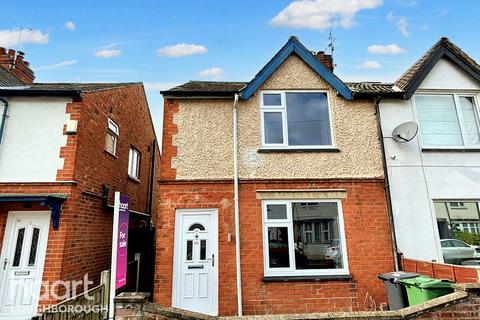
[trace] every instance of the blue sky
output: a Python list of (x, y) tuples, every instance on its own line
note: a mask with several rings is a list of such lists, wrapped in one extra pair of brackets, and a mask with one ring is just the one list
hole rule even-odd
[(141, 81), (146, 84), (150, 107), (158, 133), (161, 134), (162, 100), (158, 91), (189, 80), (249, 81), (258, 71), (293, 34), (308, 48), (313, 51), (326, 50), (330, 25), (336, 39), (334, 59), (337, 66), (335, 72), (345, 81), (393, 81), (441, 36), (447, 36), (475, 59), (480, 59), (480, 44), (477, 33), (480, 25), (475, 14), (480, 8), (480, 3), (475, 0), (452, 1), (442, 0), (304, 0), (297, 1), (277, 0), (208, 1), (204, 0), (177, 1), (89, 1), (55, 1), (25, 0), (15, 5), (3, 6), (0, 22), (0, 46), (23, 50), (35, 71), (38, 82), (120, 82)]

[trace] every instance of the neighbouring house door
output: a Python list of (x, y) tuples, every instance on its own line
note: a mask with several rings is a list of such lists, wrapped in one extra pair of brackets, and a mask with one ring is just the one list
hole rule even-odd
[(173, 286), (173, 306), (179, 308), (212, 315), (218, 315), (217, 296), (218, 288), (218, 253), (217, 242), (218, 238), (217, 221), (217, 211), (212, 209), (206, 210), (190, 210), (184, 209), (176, 211), (175, 236), (174, 261)]
[(32, 315), (36, 314), (40, 292), (42, 278), (47, 244), (50, 219), (50, 212), (46, 211), (37, 211), (33, 212), (9, 212), (2, 249), (1, 259), (0, 310), (0, 319), (29, 319)]

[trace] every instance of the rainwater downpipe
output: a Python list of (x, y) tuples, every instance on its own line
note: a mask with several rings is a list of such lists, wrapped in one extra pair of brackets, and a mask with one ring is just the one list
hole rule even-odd
[(1, 120), (0, 125), (0, 144), (1, 144), (4, 132), (4, 131), (6, 120), (8, 116), (8, 106), (9, 106), (7, 98), (3, 97), (0, 97), (0, 100), (3, 104), (3, 111)]
[(381, 117), (379, 104), (381, 100), (381, 96), (377, 96), (375, 100), (375, 110), (377, 117), (378, 131), (379, 133), (383, 164), (384, 177), (385, 185), (385, 189), (387, 204), (388, 216), (390, 224), (390, 230), (392, 242), (392, 250), (394, 261), (394, 266), (396, 272), (400, 270), (399, 256), (397, 244), (396, 239), (395, 224), (394, 223), (393, 212), (391, 196), (389, 179), (387, 162), (385, 150), (384, 138), (382, 129), (381, 124)]
[(237, 304), (238, 316), (243, 316), (242, 297), (241, 269), (240, 254), (240, 240), (239, 197), (238, 170), (238, 141), (237, 108), (239, 95), (235, 94), (234, 98), (233, 111), (233, 141), (234, 163), (234, 207), (235, 223), (236, 267), (237, 300)]

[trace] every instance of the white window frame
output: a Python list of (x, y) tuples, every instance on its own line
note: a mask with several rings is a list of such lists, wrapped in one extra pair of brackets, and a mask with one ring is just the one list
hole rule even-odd
[[(263, 223), (262, 227), (263, 233), (264, 271), (264, 276), (293, 276), (336, 275), (349, 275), (348, 259), (345, 234), (345, 230), (343, 216), (342, 203), (340, 199), (318, 199), (314, 200), (310, 199), (299, 199), (285, 200), (262, 200), (262, 215)], [(340, 243), (342, 255), (343, 268), (339, 269), (322, 269), (296, 270), (295, 261), (294, 236), (293, 227), (292, 203), (300, 203), (314, 203), (318, 202), (337, 203), (338, 215), (338, 223)], [(289, 263), (289, 268), (269, 268), (269, 256), (268, 227), (287, 227), (288, 233)], [(267, 214), (267, 205), (280, 204), (286, 205), (287, 215), (287, 219), (268, 219)]]
[[(261, 140), (262, 148), (267, 149), (321, 149), (330, 149), (335, 148), (333, 129), (331, 104), (329, 92), (328, 90), (262, 90), (259, 95), (260, 103)], [(292, 146), (288, 144), (288, 125), (287, 116), (286, 93), (322, 93), (326, 94), (327, 99), (329, 120), (331, 143), (330, 145), (304, 145)], [(264, 113), (268, 113), (266, 112), (282, 113), (283, 143), (266, 143), (265, 136)], [(281, 94), (281, 105), (277, 106), (264, 106), (263, 99), (264, 94)]]
[(119, 134), (119, 128), (118, 126), (112, 119), (108, 118), (107, 125), (107, 135), (110, 134), (114, 136), (115, 138), (113, 146), (113, 152), (111, 152), (105, 148), (105, 151), (115, 156), (117, 151), (117, 145)]
[[(129, 149), (128, 171), (128, 173), (129, 177), (139, 181), (141, 154), (139, 150), (131, 146)], [(134, 165), (133, 160), (133, 155), (136, 154), (136, 159), (135, 168), (132, 166)], [(136, 173), (132, 170), (135, 169), (137, 175), (133, 174)]]
[(437, 95), (444, 96), (453, 96), (455, 108), (460, 129), (463, 145), (456, 146), (452, 145), (440, 146), (424, 145), (420, 129), (419, 139), (420, 143), (422, 149), (460, 149), (458, 150), (467, 149), (480, 149), (480, 144), (469, 145), (465, 145), (466, 137), (466, 130), (465, 128), (462, 110), (459, 98), (462, 97), (469, 97), (473, 98), (475, 105), (475, 111), (477, 123), (480, 130), (480, 119), (479, 94), (478, 92), (458, 91), (439, 91), (423, 90), (414, 94), (413, 98), (411, 101), (414, 111), (415, 119), (419, 126), (421, 126), (419, 119), (418, 113), (418, 109), (416, 105), (416, 96), (433, 96)]

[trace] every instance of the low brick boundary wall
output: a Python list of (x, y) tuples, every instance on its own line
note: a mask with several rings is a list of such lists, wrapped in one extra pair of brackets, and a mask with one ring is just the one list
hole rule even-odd
[(403, 271), (408, 272), (415, 272), (435, 278), (440, 279), (447, 279), (459, 283), (480, 283), (480, 268), (464, 266), (460, 266), (417, 260), (404, 258), (402, 261)]
[(148, 294), (142, 293), (123, 293), (115, 298), (115, 320), (164, 320), (168, 319), (189, 320), (211, 320), (215, 319), (230, 320), (271, 320), (275, 319), (294, 320), (322, 319), (337, 320), (372, 320), (389, 319), (393, 320), (400, 319), (435, 319), (439, 320), (446, 319), (473, 319), (477, 320), (480, 319), (480, 284), (471, 284), (455, 285), (455, 292), (426, 302), (422, 304), (395, 311), (348, 312), (321, 313), (307, 314), (268, 315), (260, 316), (228, 317), (215, 317), (173, 308), (167, 308), (162, 306), (147, 302)]

